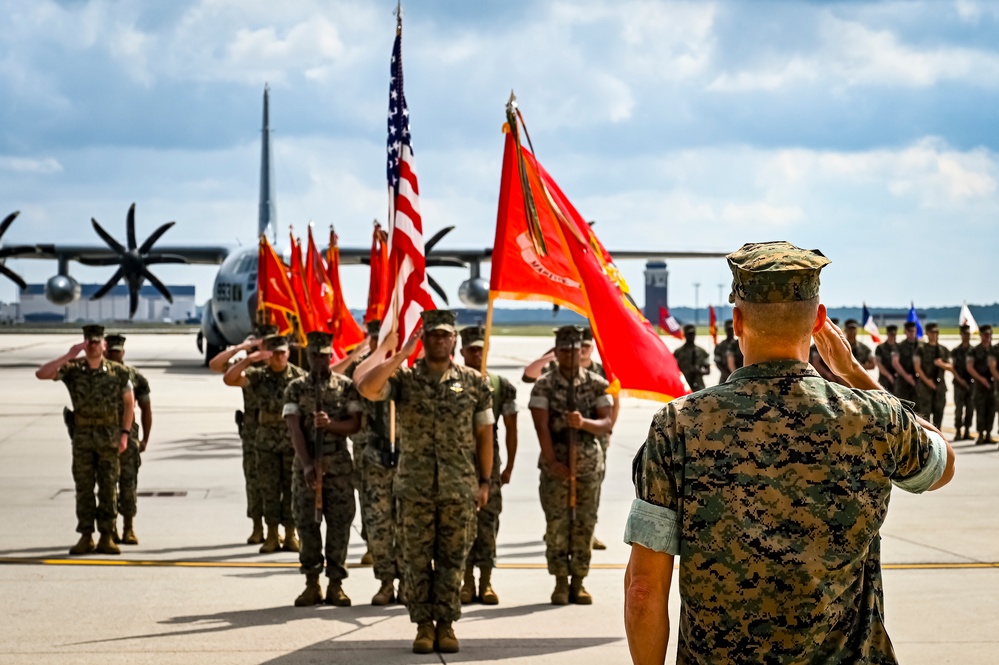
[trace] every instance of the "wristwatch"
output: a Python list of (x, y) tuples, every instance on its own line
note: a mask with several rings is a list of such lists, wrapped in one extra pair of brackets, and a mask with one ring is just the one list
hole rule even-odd
[(489, 479), (480, 477), (479, 480), (479, 485), (488, 485), (489, 483)]
[(121, 434), (130, 434), (130, 430), (128, 429), (122, 428), (120, 431)]

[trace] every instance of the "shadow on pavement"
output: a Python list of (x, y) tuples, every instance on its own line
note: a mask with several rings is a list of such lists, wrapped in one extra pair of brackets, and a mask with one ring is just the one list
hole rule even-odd
[(560, 609), (559, 607), (550, 603), (536, 603), (538, 604), (494, 607), (478, 606), (464, 606), (462, 610), (462, 618), (459, 623), (478, 621), (499, 618), (509, 618), (526, 616), (541, 612)]

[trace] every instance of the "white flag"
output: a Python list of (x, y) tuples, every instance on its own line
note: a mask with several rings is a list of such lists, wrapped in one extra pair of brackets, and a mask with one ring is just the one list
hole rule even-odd
[(978, 326), (965, 301), (962, 307), (959, 316), (959, 326), (968, 325), (972, 334), (977, 334), (979, 330)]

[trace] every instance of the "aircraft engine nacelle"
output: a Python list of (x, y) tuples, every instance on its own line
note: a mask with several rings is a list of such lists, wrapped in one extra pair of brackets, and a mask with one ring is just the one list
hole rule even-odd
[(473, 308), (483, 308), (488, 305), (489, 295), (489, 282), (483, 278), (479, 277), (474, 277), (463, 282), (460, 286), (458, 292), (460, 300), (467, 306)]
[(64, 306), (68, 305), (76, 301), (80, 297), (81, 291), (79, 283), (69, 275), (55, 275), (46, 282), (45, 289), (45, 295), (48, 300), (55, 305)]

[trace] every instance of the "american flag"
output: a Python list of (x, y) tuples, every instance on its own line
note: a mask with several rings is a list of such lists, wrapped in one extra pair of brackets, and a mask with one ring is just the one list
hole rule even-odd
[(389, 281), (393, 286), (393, 293), (381, 330), (382, 339), (390, 330), (397, 329), (400, 345), (404, 344), (418, 323), (421, 311), (435, 308), (431, 297), (427, 280), (422, 221), (419, 210), (419, 190), (412, 149), (408, 107), (405, 99), (401, 50), (401, 15), (397, 22), (397, 31), (392, 54), (387, 128), (388, 132), (387, 144), (388, 224), (390, 267)]

